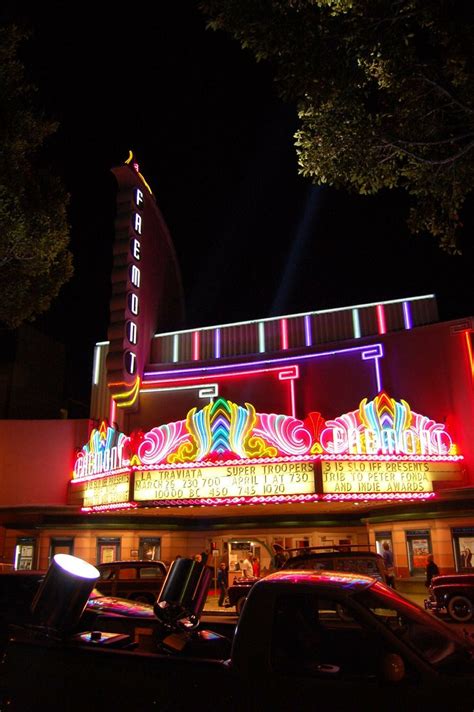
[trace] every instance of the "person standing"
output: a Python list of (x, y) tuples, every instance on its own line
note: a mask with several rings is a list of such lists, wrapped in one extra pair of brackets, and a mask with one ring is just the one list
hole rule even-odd
[(428, 588), (430, 586), (432, 578), (439, 575), (439, 569), (437, 565), (434, 561), (434, 557), (433, 554), (429, 554), (427, 558), (426, 573), (426, 579), (425, 584)]
[(253, 576), (253, 569), (252, 564), (249, 559), (249, 555), (247, 551), (243, 554), (244, 558), (239, 561), (240, 569), (242, 573), (242, 577), (249, 577)]
[(382, 555), (384, 562), (386, 572), (387, 584), (391, 587), (395, 588), (395, 574), (393, 554), (387, 541), (384, 541), (382, 547), (383, 548)]
[(252, 560), (252, 564), (253, 574), (256, 578), (260, 576), (260, 563), (257, 557), (253, 555)]
[(219, 589), (219, 593), (218, 606), (220, 607), (224, 606), (224, 602), (227, 595), (228, 583), (228, 575), (227, 568), (225, 563), (221, 563), (219, 566), (219, 569), (217, 573), (217, 584)]

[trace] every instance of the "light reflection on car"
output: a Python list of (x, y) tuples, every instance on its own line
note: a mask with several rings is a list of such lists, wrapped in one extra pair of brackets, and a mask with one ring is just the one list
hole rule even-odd
[(109, 596), (104, 596), (101, 592), (94, 588), (86, 605), (86, 610), (99, 614), (109, 614), (132, 617), (149, 618), (155, 619), (155, 616), (152, 605), (133, 601), (126, 599)]

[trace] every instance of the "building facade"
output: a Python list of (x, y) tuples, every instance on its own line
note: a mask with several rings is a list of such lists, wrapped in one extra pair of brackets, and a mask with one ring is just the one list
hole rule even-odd
[[(56, 551), (72, 552), (94, 563), (123, 558), (171, 559), (207, 550), (215, 563), (225, 557), (234, 573), (244, 552), (256, 558), (262, 573), (269, 569), (275, 547), (368, 545), (379, 548), (387, 541), (393, 550), (398, 577), (423, 576), (428, 553), (433, 553), (441, 571), (470, 571), (474, 540), (474, 442), (472, 318), (438, 323), (435, 296), (429, 295), (192, 330), (168, 331), (167, 324), (179, 322), (181, 299), (179, 276), (169, 235), (150, 190), (132, 157), (114, 172), (118, 183), (117, 215), (109, 340), (97, 345), (94, 357), (90, 421), (55, 423), (22, 469), (15, 459), (16, 436), (0, 434), (4, 449), (2, 507), (3, 560), (24, 568), (45, 568)], [(67, 438), (55, 430), (68, 424)], [(21, 497), (15, 487), (20, 478), (23, 482)], [(54, 457), (47, 461), (46, 452), (54, 449)]]

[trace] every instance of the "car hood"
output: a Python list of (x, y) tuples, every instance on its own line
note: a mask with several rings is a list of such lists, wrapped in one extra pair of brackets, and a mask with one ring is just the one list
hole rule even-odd
[(126, 599), (101, 595), (96, 589), (91, 594), (85, 609), (97, 613), (107, 613), (124, 616), (146, 618), (155, 618), (153, 607), (149, 604), (136, 602)]

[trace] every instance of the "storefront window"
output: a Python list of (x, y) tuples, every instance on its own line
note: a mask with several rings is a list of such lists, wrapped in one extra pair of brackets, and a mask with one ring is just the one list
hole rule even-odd
[(153, 538), (148, 537), (144, 538), (139, 538), (139, 558), (142, 560), (152, 560), (156, 561), (161, 560), (161, 538), (151, 537)]
[(50, 551), (50, 562), (55, 555), (60, 553), (65, 554), (73, 555), (74, 551), (74, 538), (66, 538), (58, 537), (56, 538), (51, 538)]
[(35, 546), (36, 542), (34, 538), (21, 538), (17, 540), (15, 552), (15, 569), (20, 570), (31, 570), (34, 568), (35, 554)]
[(428, 554), (432, 553), (430, 530), (410, 530), (406, 532), (407, 549), (410, 574), (413, 576), (425, 575)]
[(456, 572), (474, 573), (474, 527), (461, 527), (452, 529), (452, 535)]
[(110, 563), (120, 559), (120, 538), (109, 538), (103, 537), (97, 539), (97, 563)]

